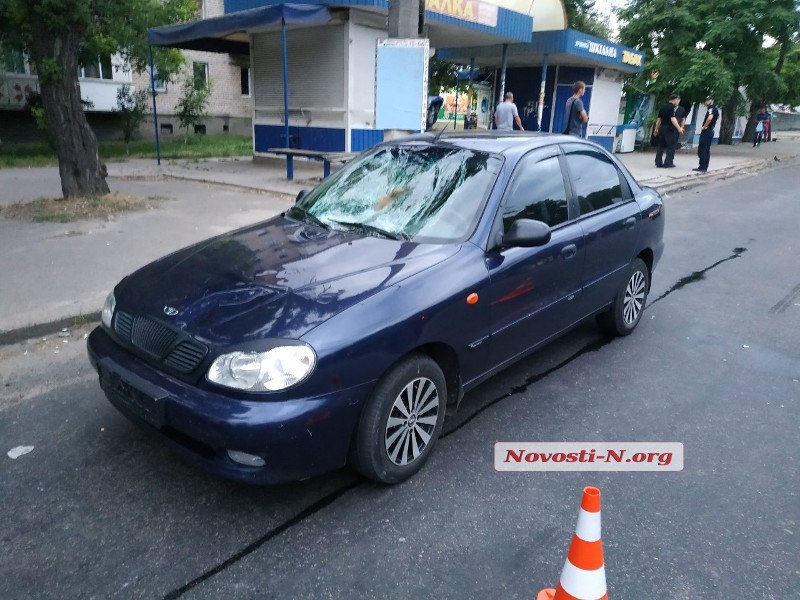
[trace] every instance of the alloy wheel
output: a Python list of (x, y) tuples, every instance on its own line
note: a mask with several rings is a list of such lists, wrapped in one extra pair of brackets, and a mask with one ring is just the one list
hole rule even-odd
[(644, 274), (641, 270), (636, 270), (631, 277), (626, 287), (623, 302), (623, 317), (626, 325), (630, 326), (636, 323), (641, 313), (646, 292), (646, 279)]
[(411, 463), (419, 457), (430, 441), (439, 417), (439, 394), (433, 380), (421, 376), (409, 382), (397, 396), (390, 411), (385, 430), (385, 448), (389, 458), (394, 464), (403, 466)]

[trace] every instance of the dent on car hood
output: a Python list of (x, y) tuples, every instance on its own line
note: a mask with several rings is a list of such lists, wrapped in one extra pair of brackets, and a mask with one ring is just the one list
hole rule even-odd
[(184, 249), (149, 264), (122, 281), (116, 290), (118, 310), (147, 315), (179, 328), (208, 343), (221, 346), (269, 337), (298, 338), (317, 325), (379, 291), (446, 259), (459, 250), (457, 245), (432, 245), (370, 237), (362, 237), (322, 229), (316, 226), (278, 217), (260, 224), (223, 235)]

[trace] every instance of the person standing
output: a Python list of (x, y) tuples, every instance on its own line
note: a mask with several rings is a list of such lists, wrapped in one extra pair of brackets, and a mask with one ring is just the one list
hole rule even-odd
[(567, 125), (564, 132), (566, 134), (582, 137), (582, 130), (583, 124), (588, 123), (588, 115), (585, 109), (582, 99), (587, 85), (582, 81), (576, 81), (572, 87), (573, 95), (568, 99), (566, 103)]
[(715, 126), (719, 116), (719, 110), (714, 104), (714, 97), (710, 95), (705, 99), (705, 104), (707, 111), (702, 125), (698, 147), (699, 167), (692, 170), (703, 173), (707, 172), (710, 160), (710, 149), (713, 138)]
[(504, 131), (512, 131), (515, 122), (520, 130), (524, 130), (517, 108), (513, 101), (514, 96), (512, 92), (505, 92), (504, 101), (496, 107), (494, 119), (497, 130)]
[(753, 148), (760, 146), (762, 140), (763, 134), (763, 120), (759, 119), (760, 115), (761, 114), (757, 115), (757, 120), (754, 137), (753, 144)]
[(676, 110), (680, 102), (680, 95), (673, 93), (670, 97), (668, 102), (663, 105), (660, 109), (654, 130), (658, 140), (658, 145), (655, 160), (656, 167), (661, 168), (674, 168), (674, 156), (679, 136), (683, 133), (683, 129), (676, 115)]
[(765, 105), (764, 110), (764, 130), (763, 141), (768, 142), (773, 141), (772, 137), (771, 124), (771, 114)]
[(760, 145), (762, 141), (766, 141), (767, 125), (769, 117), (766, 106), (762, 106), (756, 116), (756, 123), (755, 134), (753, 143), (753, 147), (761, 146)]

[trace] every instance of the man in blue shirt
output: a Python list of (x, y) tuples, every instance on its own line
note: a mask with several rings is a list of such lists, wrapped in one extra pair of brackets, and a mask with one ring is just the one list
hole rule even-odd
[(583, 81), (576, 81), (572, 86), (573, 95), (566, 101), (567, 125), (565, 133), (579, 137), (582, 137), (582, 132), (583, 124), (588, 122), (588, 115), (585, 109), (582, 99), (585, 92), (586, 86)]
[(719, 117), (719, 110), (714, 104), (714, 97), (710, 95), (706, 98), (705, 103), (707, 110), (702, 126), (698, 147), (699, 167), (692, 170), (703, 173), (707, 172), (710, 160), (710, 149), (713, 138), (715, 125)]

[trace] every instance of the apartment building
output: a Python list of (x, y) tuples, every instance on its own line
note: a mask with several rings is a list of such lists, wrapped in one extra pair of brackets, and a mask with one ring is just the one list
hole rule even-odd
[[(200, 85), (207, 84), (211, 87), (207, 118), (202, 128), (208, 134), (229, 132), (247, 135), (251, 133), (252, 104), (249, 56), (224, 54), (184, 50), (186, 62), (183, 72), (171, 82), (156, 81), (156, 98), (162, 135), (180, 135), (177, 119), (174, 118), (175, 106), (181, 94), (181, 83), (187, 73)], [(114, 112), (118, 90), (125, 84), (131, 85), (134, 90), (150, 90), (149, 72), (135, 73), (120, 56), (98, 57), (97, 63), (80, 67), (79, 82), (87, 120), (99, 139), (120, 139), (121, 132)], [(26, 109), (29, 96), (39, 93), (39, 83), (35, 70), (22, 51), (12, 48), (0, 48), (0, 139), (5, 142), (29, 142), (44, 138)], [(199, 0), (198, 19), (224, 15), (223, 0)], [(151, 113), (142, 127), (142, 135), (151, 137), (155, 134)], [(148, 111), (152, 113), (152, 101), (148, 95)]]
[[(156, 81), (156, 101), (160, 134), (165, 136), (182, 134), (179, 130), (179, 124), (175, 116), (175, 108), (181, 95), (183, 82), (189, 77), (197, 85), (210, 85), (211, 93), (207, 108), (209, 114), (201, 128), (208, 134), (231, 133), (246, 135), (251, 134), (252, 102), (251, 68), (249, 55), (224, 54), (191, 50), (182, 50), (186, 63), (183, 71), (175, 76), (172, 82)], [(199, 0), (198, 18), (212, 18), (224, 15), (224, 0)], [(132, 74), (133, 85), (138, 89), (150, 89), (149, 72)], [(143, 135), (154, 136), (152, 113), (143, 126)], [(151, 103), (148, 111), (153, 112)]]

